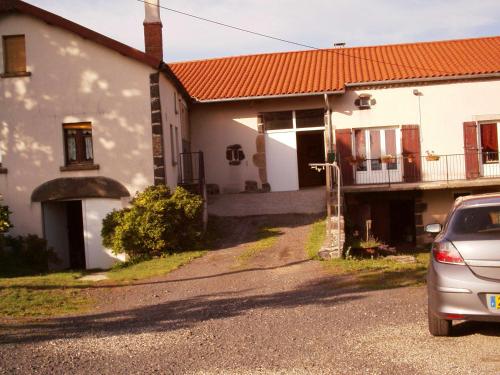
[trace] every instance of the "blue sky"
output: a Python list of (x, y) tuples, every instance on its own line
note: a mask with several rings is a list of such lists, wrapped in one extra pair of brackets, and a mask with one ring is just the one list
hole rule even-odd
[[(452, 0), (447, 1), (433, 0), (341, 0), (216, 0), (162, 0), (162, 5), (263, 33), (323, 48), (331, 47), (335, 42), (344, 42), (349, 46), (384, 44), (500, 35), (500, 0)], [(238, 32), (162, 10), (162, 18), (164, 26), (164, 48), (166, 61), (180, 61), (225, 56), (293, 50), (302, 48)], [(143, 50), (143, 32), (144, 4), (136, 0), (24, 0), (30, 3), (55, 13), (139, 49)]]

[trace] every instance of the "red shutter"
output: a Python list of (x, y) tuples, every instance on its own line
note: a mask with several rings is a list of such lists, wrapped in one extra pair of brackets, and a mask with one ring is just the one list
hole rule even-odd
[(477, 133), (477, 124), (474, 122), (463, 122), (464, 136), (464, 149), (465, 161), (466, 175), (467, 179), (472, 179), (480, 177), (479, 168), (479, 155)]
[(403, 162), (404, 182), (417, 182), (421, 180), (421, 153), (420, 146), (419, 125), (402, 125), (402, 146)]
[(342, 175), (342, 181), (343, 185), (353, 185), (354, 181), (354, 176), (353, 167), (350, 162), (352, 155), (352, 129), (339, 129), (335, 131), (336, 135), (337, 156)]

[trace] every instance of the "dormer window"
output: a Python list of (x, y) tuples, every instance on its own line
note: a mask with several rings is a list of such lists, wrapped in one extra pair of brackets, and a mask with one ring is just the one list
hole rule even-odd
[(2, 75), (3, 77), (20, 76), (24, 76), (28, 75), (26, 63), (25, 35), (9, 35), (7, 36), (3, 36), (3, 45), (4, 67), (4, 72)]

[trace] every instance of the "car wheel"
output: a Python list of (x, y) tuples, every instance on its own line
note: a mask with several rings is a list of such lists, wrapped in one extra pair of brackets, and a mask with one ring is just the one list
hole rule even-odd
[(428, 322), (429, 332), (434, 336), (450, 336), (452, 329), (452, 320), (448, 320), (442, 319), (433, 314), (429, 307), (428, 312)]

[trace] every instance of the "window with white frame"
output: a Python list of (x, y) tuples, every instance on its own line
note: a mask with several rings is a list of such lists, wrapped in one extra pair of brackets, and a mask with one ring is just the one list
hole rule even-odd
[(279, 131), (286, 131), (293, 130), (297, 131), (316, 130), (324, 130), (324, 109), (320, 108), (318, 109), (294, 110), (289, 111), (269, 112), (263, 113), (263, 118), (265, 126), (265, 130), (268, 132)]
[(176, 165), (177, 163), (177, 150), (175, 139), (174, 131), (174, 127), (171, 123), (170, 126), (170, 139), (171, 157), (172, 165)]
[(179, 112), (178, 102), (179, 103), (178, 97), (176, 92), (174, 92), (173, 97), (174, 102), (174, 106), (175, 114), (178, 114)]
[[(399, 150), (399, 142), (400, 136), (399, 129), (394, 128), (372, 129), (354, 129), (354, 156), (358, 162), (356, 164), (358, 172), (371, 171), (378, 171), (383, 169), (394, 170), (398, 168), (397, 157)], [(382, 159), (387, 162), (382, 163)]]

